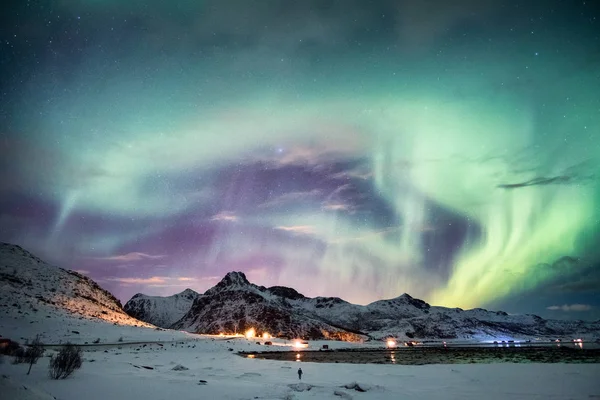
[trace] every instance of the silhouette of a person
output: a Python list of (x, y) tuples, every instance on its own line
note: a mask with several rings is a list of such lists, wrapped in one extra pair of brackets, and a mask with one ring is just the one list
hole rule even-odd
[(303, 379), (302, 378), (302, 376), (303, 372), (301, 368), (299, 368), (298, 371), (299, 380)]

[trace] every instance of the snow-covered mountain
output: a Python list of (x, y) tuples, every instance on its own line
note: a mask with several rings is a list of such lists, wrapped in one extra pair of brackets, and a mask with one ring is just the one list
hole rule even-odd
[(148, 326), (150, 325), (131, 317), (123, 311), (120, 301), (92, 280), (76, 272), (67, 270), (48, 264), (19, 246), (0, 242), (0, 317), (7, 318), (27, 317), (32, 323), (57, 318), (61, 318), (66, 315), (91, 320), (101, 320), (121, 325)]
[[(259, 333), (265, 332), (282, 337), (333, 338), (355, 339), (361, 336), (378, 339), (390, 336), (407, 339), (505, 339), (515, 337), (569, 337), (574, 334), (591, 337), (600, 335), (600, 322), (546, 320), (536, 315), (510, 315), (501, 311), (495, 312), (482, 309), (463, 310), (458, 308), (437, 307), (405, 294), (393, 299), (376, 301), (365, 306), (352, 304), (339, 298), (331, 297), (308, 298), (291, 288), (278, 286), (267, 288), (250, 283), (242, 272), (230, 272), (215, 286), (196, 298), (188, 312), (178, 321), (168, 327), (199, 333), (213, 334), (242, 332), (252, 327)], [(143, 320), (150, 321), (154, 316), (140, 316)]]
[(279, 287), (267, 288), (251, 284), (242, 272), (230, 272), (215, 286), (196, 298), (191, 308), (180, 320), (170, 327), (197, 333), (217, 334), (222, 333), (242, 333), (251, 328), (255, 329), (257, 334), (267, 333), (279, 337), (299, 337), (345, 339), (358, 339), (357, 335), (344, 328), (338, 327), (309, 312), (305, 312), (291, 303), (296, 299), (305, 298), (293, 289)]
[(124, 306), (124, 311), (131, 316), (157, 326), (167, 327), (172, 325), (183, 317), (190, 309), (194, 301), (200, 294), (190, 289), (186, 289), (180, 293), (167, 297), (153, 296), (149, 296), (139, 293), (133, 296)]
[[(277, 286), (268, 288), (250, 283), (242, 272), (229, 272), (221, 282), (201, 295), (189, 290), (166, 298), (137, 295), (127, 303), (127, 314), (114, 296), (83, 275), (50, 265), (18, 246), (0, 243), (0, 322), (14, 321), (15, 332), (23, 330), (24, 324), (41, 334), (53, 328), (52, 337), (67, 337), (78, 323), (74, 321), (105, 322), (120, 325), (173, 328), (196, 333), (241, 333), (253, 327), (257, 334), (267, 333), (280, 337), (325, 338), (355, 340), (361, 337), (377, 339), (388, 337), (430, 339), (460, 338), (469, 339), (503, 339), (517, 337), (557, 337), (570, 338), (574, 336), (596, 338), (600, 337), (600, 321), (592, 322), (546, 320), (534, 315), (509, 315), (501, 311), (493, 312), (481, 309), (465, 310), (431, 306), (425, 302), (405, 294), (393, 299), (377, 301), (365, 306), (352, 304), (335, 297), (308, 298), (291, 288)], [(0, 324), (5, 334), (9, 325)]]

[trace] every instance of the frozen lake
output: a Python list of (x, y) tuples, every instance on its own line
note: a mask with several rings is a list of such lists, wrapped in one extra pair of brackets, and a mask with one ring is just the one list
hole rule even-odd
[(434, 347), (430, 346), (416, 347), (403, 347), (391, 349), (365, 349), (322, 351), (285, 351), (243, 352), (239, 355), (248, 358), (285, 361), (328, 363), (381, 364), (415, 365), (436, 364), (479, 364), (502, 363), (600, 363), (600, 346), (593, 344), (587, 345), (583, 348), (569, 344), (558, 346), (543, 345), (515, 346), (496, 346)]

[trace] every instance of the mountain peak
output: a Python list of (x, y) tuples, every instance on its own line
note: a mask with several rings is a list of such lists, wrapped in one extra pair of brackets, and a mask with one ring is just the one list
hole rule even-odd
[(414, 298), (408, 294), (404, 293), (395, 299), (401, 300), (405, 303), (413, 306), (420, 309), (429, 309), (430, 305), (424, 301), (419, 299)]
[(182, 296), (191, 295), (195, 295), (199, 294), (195, 291), (189, 288), (186, 288), (186, 289), (179, 293), (177, 294)]
[(212, 294), (226, 290), (233, 290), (252, 287), (252, 285), (247, 279), (244, 273), (240, 272), (233, 271), (226, 274), (224, 278), (216, 285), (204, 293), (207, 294)]
[(424, 301), (413, 297), (406, 293), (404, 293), (397, 297), (392, 299), (380, 300), (374, 302), (370, 304), (370, 306), (383, 305), (388, 306), (394, 304), (402, 304), (424, 310), (429, 309), (431, 306)]
[(175, 296), (181, 298), (185, 298), (191, 300), (193, 300), (199, 296), (199, 293), (189, 288), (186, 288), (185, 290), (181, 292), (176, 294)]
[(227, 273), (220, 283), (224, 283), (228, 285), (246, 285), (250, 283), (243, 272), (239, 272), (233, 271), (228, 273)]

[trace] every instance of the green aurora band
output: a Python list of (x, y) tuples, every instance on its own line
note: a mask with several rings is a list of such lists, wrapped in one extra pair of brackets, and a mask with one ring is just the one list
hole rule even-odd
[[(587, 264), (598, 262), (600, 231), (600, 78), (585, 49), (539, 48), (539, 54), (525, 49), (500, 62), (497, 52), (470, 50), (471, 58), (463, 61), (460, 49), (442, 59), (425, 54), (412, 64), (390, 56), (369, 64), (363, 56), (350, 56), (318, 68), (295, 68), (248, 76), (218, 59), (206, 63), (179, 77), (177, 63), (156, 66), (151, 85), (143, 76), (146, 66), (133, 58), (151, 60), (152, 54), (134, 54), (120, 69), (94, 84), (83, 84), (102, 73), (91, 56), (68, 83), (69, 94), (45, 103), (44, 96), (55, 83), (42, 73), (30, 82), (20, 104), (25, 111), (37, 110), (41, 116), (30, 121), (26, 111), (17, 125), (24, 128), (21, 139), (39, 143), (39, 147), (56, 149), (62, 155), (51, 174), (30, 148), (29, 163), (18, 162), (23, 183), (36, 188), (36, 194), (62, 205), (46, 246), (59, 244), (63, 226), (73, 212), (81, 209), (141, 219), (159, 214), (169, 219), (193, 205), (212, 202), (214, 177), (207, 176), (202, 186), (187, 196), (165, 195), (169, 187), (159, 187), (149, 196), (144, 186), (147, 175), (164, 176), (244, 162), (261, 161), (260, 151), (281, 146), (291, 150), (288, 157), (267, 160), (276, 164), (316, 166), (327, 160), (367, 159), (376, 191), (396, 213), (388, 229), (379, 231), (341, 213), (315, 212), (246, 216), (246, 222), (315, 239), (320, 245), (281, 245), (281, 251), (289, 253), (290, 272), (311, 261), (320, 271), (311, 283), (315, 291), (342, 294), (351, 279), (364, 282), (368, 290), (359, 288), (348, 300), (365, 302), (406, 292), (435, 304), (465, 307), (481, 306), (530, 290), (578, 271), (551, 267), (563, 256), (581, 257)], [(426, 206), (432, 202), (467, 219), (473, 228), (457, 253), (448, 277), (425, 270), (424, 255), (423, 231), (437, 229)], [(105, 237), (88, 235), (80, 245), (109, 253), (120, 244), (157, 231), (150, 225), (142, 232)], [(260, 249), (262, 239), (232, 234), (211, 246), (209, 261), (224, 252), (235, 252), (241, 240), (248, 249)]]

